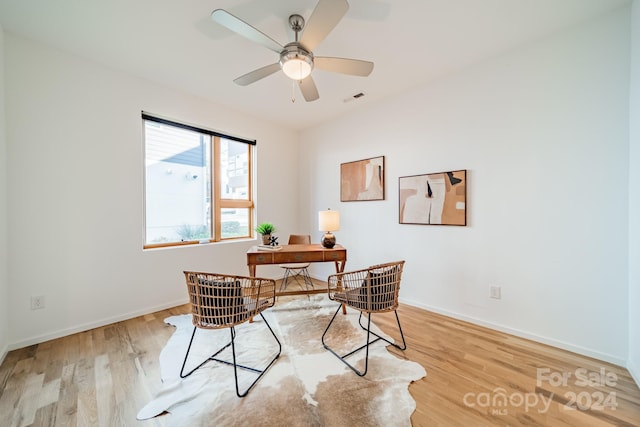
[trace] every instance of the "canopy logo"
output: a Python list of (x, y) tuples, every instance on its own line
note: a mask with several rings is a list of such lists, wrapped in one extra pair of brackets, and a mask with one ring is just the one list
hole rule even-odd
[(491, 415), (508, 415), (508, 408), (524, 408), (525, 413), (531, 410), (536, 410), (540, 413), (546, 413), (548, 410), (553, 399), (553, 393), (548, 397), (541, 393), (527, 392), (529, 393), (515, 392), (508, 394), (506, 390), (502, 388), (497, 388), (490, 392), (475, 393), (471, 392), (465, 394), (463, 398), (464, 404), (469, 407), (476, 407), (489, 408)]

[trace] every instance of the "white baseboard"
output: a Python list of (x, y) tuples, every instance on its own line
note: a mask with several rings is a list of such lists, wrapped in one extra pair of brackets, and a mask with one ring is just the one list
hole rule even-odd
[(5, 346), (0, 352), (0, 366), (3, 363), (7, 355), (9, 350), (7, 346)]
[[(402, 303), (430, 311), (456, 319), (468, 322), (552, 346), (618, 365), (627, 368), (636, 383), (640, 386), (640, 370), (630, 361), (611, 355), (568, 343), (544, 337), (465, 315), (414, 301), (401, 298)], [(115, 323), (188, 303), (188, 297), (180, 300), (119, 315), (48, 333), (36, 336), (10, 344), (0, 352), (0, 365), (4, 360), (8, 352), (17, 349), (62, 337)], [(324, 280), (318, 278), (312, 277), (318, 280)]]
[[(106, 318), (100, 320), (94, 321), (68, 328), (44, 334), (31, 337), (8, 345), (4, 350), (0, 359), (0, 364), (9, 351), (26, 347), (30, 345), (38, 344), (49, 340), (59, 338), (73, 334), (104, 326), (121, 321), (159, 311), (188, 303), (190, 301), (186, 297), (180, 300), (123, 314)], [(274, 280), (282, 279), (284, 277), (276, 277)]]
[(530, 333), (503, 325), (494, 323), (436, 307), (427, 305), (414, 301), (401, 298), (400, 301), (405, 304), (420, 308), (460, 320), (468, 322), (523, 338), (569, 351), (624, 367), (628, 364), (625, 359), (569, 343)]
[(636, 366), (630, 359), (627, 363), (627, 369), (638, 387), (640, 387), (640, 367)]
[[(402, 303), (420, 308), (450, 317), (468, 322), (537, 342), (573, 352), (624, 367), (628, 365), (627, 360), (615, 356), (565, 342), (529, 333), (525, 331), (519, 330), (503, 325), (498, 324), (447, 310), (437, 307), (423, 304), (416, 301), (399, 298)], [(638, 372), (637, 368), (632, 375), (638, 384)], [(322, 279), (312, 276), (314, 279), (323, 280), (327, 278)], [(631, 367), (626, 368), (631, 372)]]
[(185, 304), (189, 302), (188, 298), (184, 298), (176, 301), (163, 304), (156, 306), (138, 310), (94, 321), (80, 325), (32, 337), (10, 344), (7, 350), (14, 350), (58, 338), (100, 327), (155, 312)]

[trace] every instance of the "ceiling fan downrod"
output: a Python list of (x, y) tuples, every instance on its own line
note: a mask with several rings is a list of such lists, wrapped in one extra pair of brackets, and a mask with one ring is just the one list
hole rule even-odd
[(296, 14), (292, 14), (289, 18), (289, 24), (291, 28), (295, 33), (295, 42), (299, 42), (298, 36), (299, 32), (304, 28), (305, 22), (304, 18), (300, 15)]

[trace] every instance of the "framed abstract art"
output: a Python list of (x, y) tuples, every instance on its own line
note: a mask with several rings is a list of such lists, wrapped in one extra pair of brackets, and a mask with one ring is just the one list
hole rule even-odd
[(384, 200), (385, 196), (384, 173), (384, 156), (350, 162), (341, 164), (340, 171), (341, 175), (340, 180), (340, 189), (341, 201), (361, 201)]
[(404, 224), (451, 225), (466, 226), (466, 191), (467, 183), (466, 170), (455, 171), (399, 177), (399, 223)]

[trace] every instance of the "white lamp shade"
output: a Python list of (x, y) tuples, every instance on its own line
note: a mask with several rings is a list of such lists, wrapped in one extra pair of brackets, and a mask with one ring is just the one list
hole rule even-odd
[(338, 211), (327, 210), (325, 211), (319, 211), (318, 217), (319, 219), (319, 230), (327, 232), (338, 231), (340, 228), (340, 220)]

